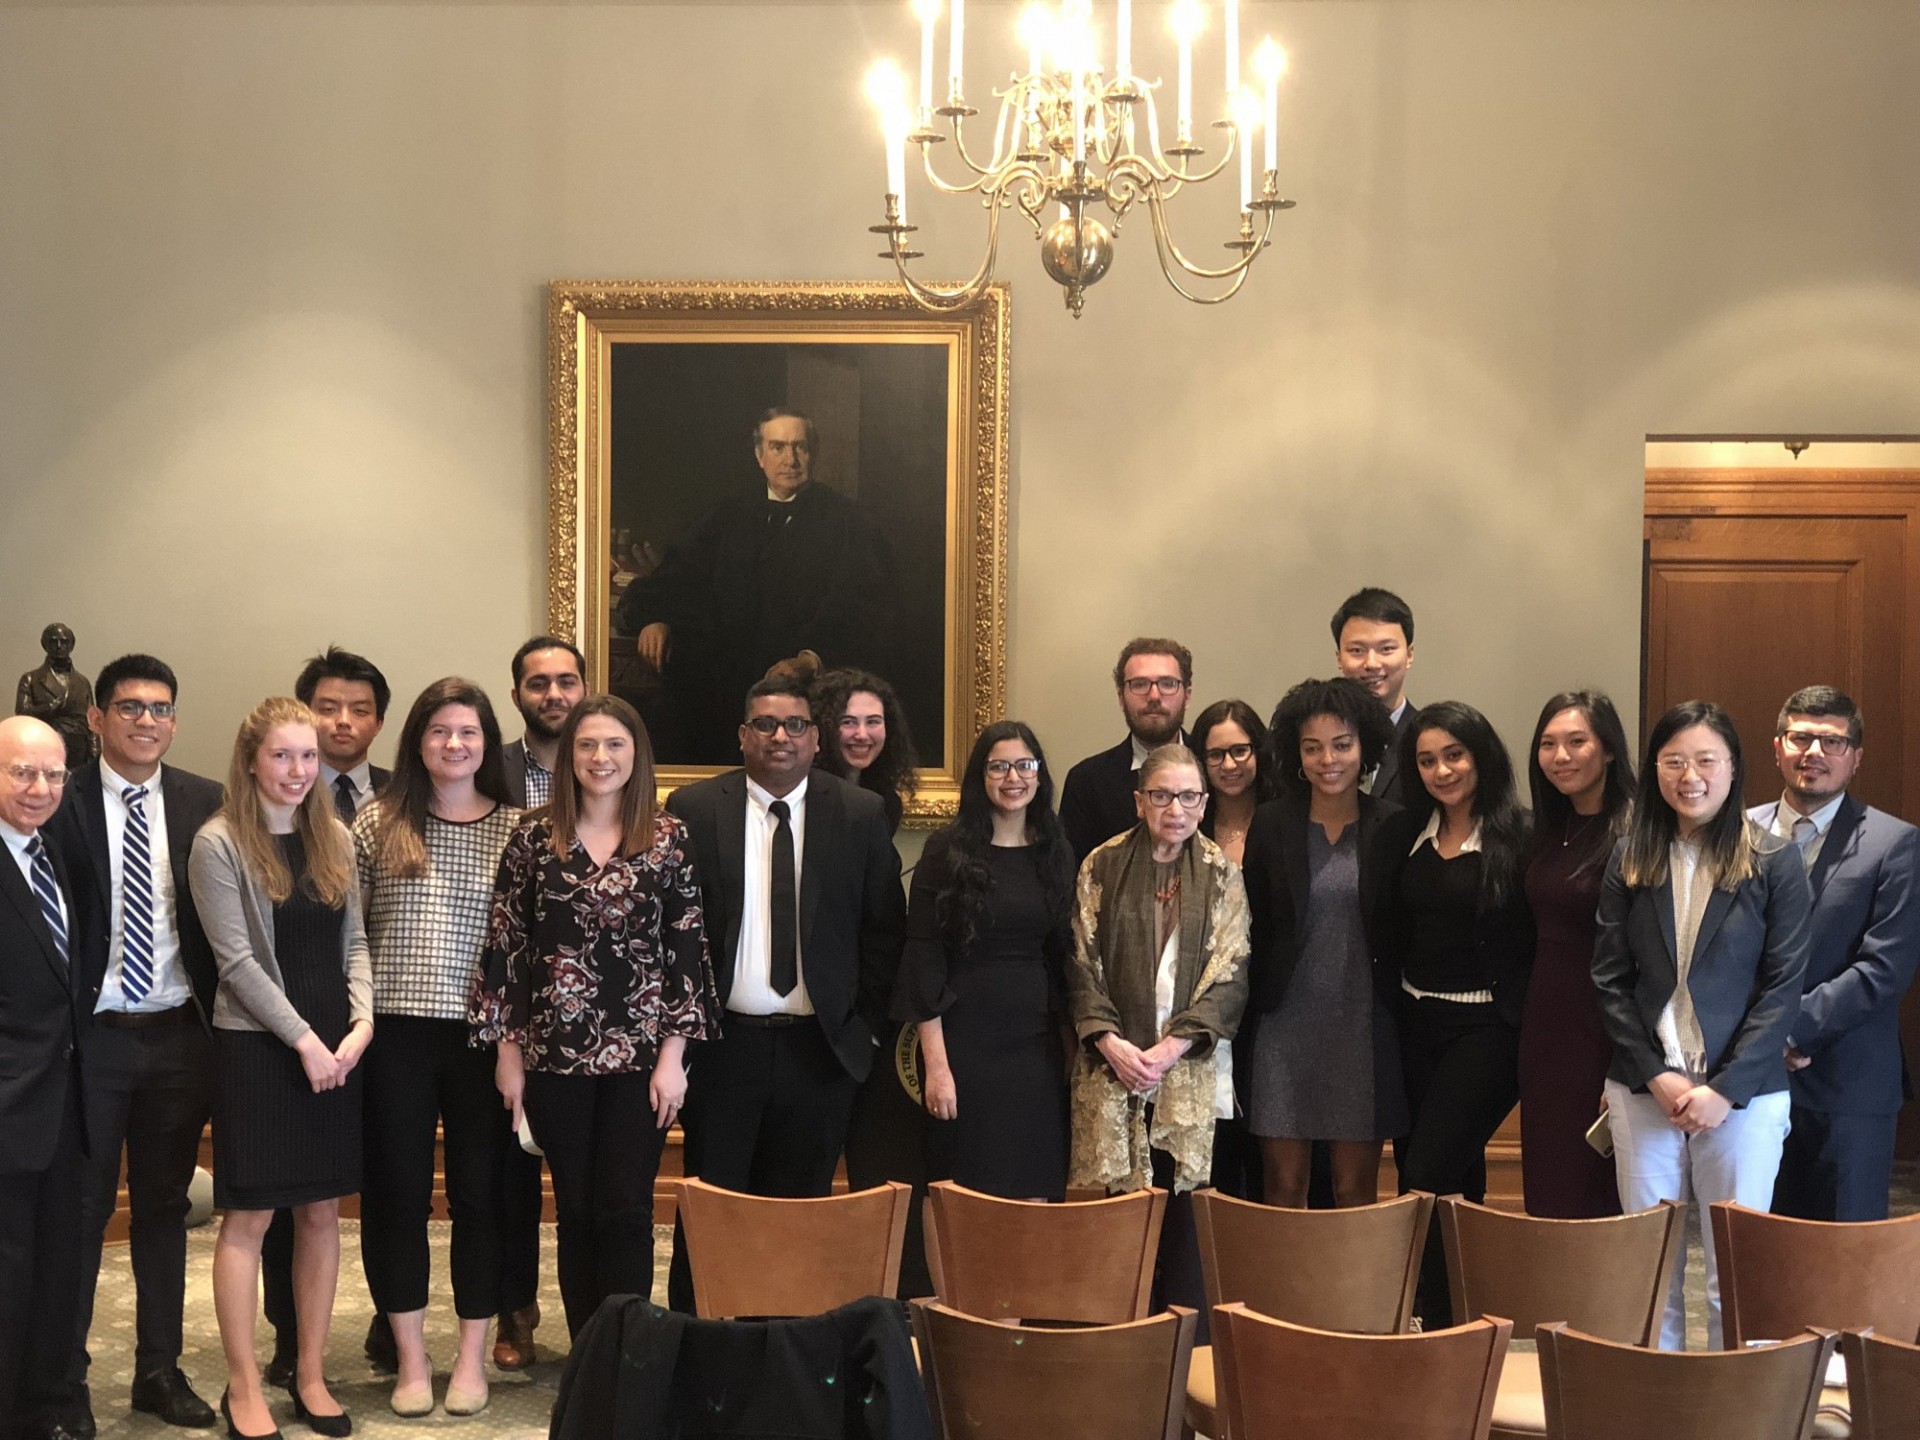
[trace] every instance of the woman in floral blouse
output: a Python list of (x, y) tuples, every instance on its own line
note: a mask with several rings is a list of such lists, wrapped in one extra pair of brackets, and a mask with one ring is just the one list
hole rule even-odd
[(665, 1134), (685, 1100), (685, 1045), (716, 1035), (718, 1008), (692, 859), (681, 822), (656, 806), (653, 759), (645, 727), (631, 706), (614, 696), (597, 696), (577, 704), (561, 734), (552, 805), (519, 825), (508, 843), (496, 879), (487, 956), (471, 1012), (477, 1041), (497, 1041), (496, 1084), (517, 1128), (525, 1121), (547, 1157), (558, 1211), (559, 1279), (570, 1331), (576, 1335), (609, 1293), (650, 1294), (653, 1276), (652, 1194)]

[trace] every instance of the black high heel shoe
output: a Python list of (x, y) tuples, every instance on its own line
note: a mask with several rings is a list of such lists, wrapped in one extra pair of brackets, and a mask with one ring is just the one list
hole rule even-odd
[(292, 1390), (295, 1418), (321, 1436), (332, 1437), (347, 1437), (352, 1434), (353, 1426), (351, 1415), (343, 1409), (339, 1415), (317, 1415), (309, 1410), (302, 1398), (297, 1381)]
[(219, 1406), (220, 1417), (224, 1422), (229, 1440), (284, 1440), (281, 1431), (277, 1428), (260, 1435), (252, 1435), (239, 1431), (232, 1417), (230, 1406), (230, 1391), (223, 1391)]

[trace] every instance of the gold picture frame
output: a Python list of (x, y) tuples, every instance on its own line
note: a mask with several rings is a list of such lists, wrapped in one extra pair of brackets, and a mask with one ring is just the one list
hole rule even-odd
[[(794, 403), (779, 382), (688, 390), (663, 426), (640, 422), (692, 368), (738, 363), (725, 374), (830, 374), (858, 416), (859, 374), (879, 357), (887, 375), (909, 368), (945, 390), (935, 437), (930, 399), (916, 405), (873, 405), (856, 430), (861, 444), (878, 434), (882, 453), (895, 409), (920, 416), (913, 442), (928, 462), (897, 483), (881, 466), (868, 491), (919, 520), (887, 529), (939, 564), (902, 564), (903, 614), (920, 617), (920, 645), (901, 645), (902, 665), (921, 677), (911, 694), (901, 679), (888, 675), (913, 713), (923, 763), (906, 821), (928, 825), (955, 814), (965, 757), (980, 729), (1004, 713), (1006, 672), (1009, 360), (1009, 293), (1002, 283), (954, 314), (927, 314), (896, 283), (670, 283), (561, 280), (549, 284), (548, 616), (551, 633), (574, 638), (588, 658), (590, 686), (599, 691), (640, 663), (628, 637), (615, 637), (615, 606), (624, 575), (651, 565), (675, 540), (629, 539), (614, 522), (622, 507), (655, 511), (752, 494), (751, 428), (734, 428), (733, 410)], [(684, 430), (687, 394), (726, 412), (725, 455), (704, 474), (639, 461), (653, 435)], [(710, 726), (675, 759), (663, 750), (657, 774), (663, 792), (737, 764), (737, 751), (721, 762)], [(932, 706), (932, 634), (938, 625), (938, 705)], [(938, 495), (931, 447), (944, 446), (944, 482)], [(644, 667), (646, 683), (666, 683), (667, 670)], [(670, 532), (670, 518), (650, 522)]]

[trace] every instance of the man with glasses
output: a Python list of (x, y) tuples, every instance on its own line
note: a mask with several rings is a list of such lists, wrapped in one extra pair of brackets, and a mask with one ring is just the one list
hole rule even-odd
[[(114, 1212), (125, 1147), (131, 1260), (137, 1300), (132, 1407), (178, 1427), (205, 1428), (215, 1417), (180, 1370), (189, 1190), (211, 1104), (214, 1065), (210, 1024), (218, 968), (186, 881), (193, 836), (222, 806), (220, 783), (162, 763), (176, 735), (177, 680), (169, 665), (150, 655), (130, 654), (111, 661), (99, 674), (87, 723), (98, 740), (99, 757), (76, 770), (45, 834), (71, 874), (90, 883), (103, 916), (108, 944), (106, 971), (83, 997), (89, 1011), (83, 1037), (88, 1060), (85, 1112), (90, 1149), (82, 1207), (84, 1243), (80, 1308), (67, 1377), (83, 1397), (90, 1360), (86, 1347), (106, 1225)], [(92, 1434), (91, 1414), (76, 1420), (79, 1434)]]
[(82, 1286), (82, 1192), (86, 1149), (81, 1048), (87, 998), (104, 962), (98, 911), (86, 884), (43, 837), (68, 782), (66, 744), (59, 734), (37, 717), (15, 716), (0, 722), (0, 930), (0, 1050), (6, 1073), (0, 1081), (0, 1435), (28, 1440), (60, 1440), (93, 1434), (90, 1414), (70, 1378), (70, 1359)]
[(1863, 719), (1852, 698), (1829, 686), (1811, 686), (1789, 696), (1778, 717), (1773, 752), (1785, 785), (1780, 801), (1749, 810), (1749, 819), (1801, 847), (1813, 893), (1810, 946), (1801, 1008), (1787, 1039), (1792, 1121), (1775, 1187), (1773, 1211), (1803, 1219), (1856, 1221), (1886, 1219), (1897, 1116), (1907, 1088), (1899, 1035), (1900, 1003), (1920, 964), (1920, 897), (1915, 896), (1920, 830), (1851, 796), (1847, 790), (1863, 759)]
[(1142, 637), (1130, 641), (1121, 652), (1113, 672), (1116, 692), (1130, 735), (1116, 746), (1081, 760), (1069, 771), (1062, 789), (1059, 816), (1078, 863), (1102, 843), (1136, 824), (1135, 775), (1151, 749), (1184, 739), (1182, 728), (1192, 680), (1192, 656), (1186, 647), (1170, 639)]
[[(738, 735), (745, 766), (676, 791), (666, 806), (688, 826), (722, 1016), (719, 1038), (697, 1046), (688, 1058), (692, 1082), (683, 1117), (687, 1172), (723, 1188), (780, 1198), (827, 1196), (846, 1138), (855, 1093), (875, 1062), (904, 938), (905, 904), (900, 863), (880, 796), (811, 766), (819, 745), (806, 687), (792, 678), (773, 675), (750, 688)], [(669, 1296), (676, 1308), (691, 1309), (691, 1276), (677, 1235)]]

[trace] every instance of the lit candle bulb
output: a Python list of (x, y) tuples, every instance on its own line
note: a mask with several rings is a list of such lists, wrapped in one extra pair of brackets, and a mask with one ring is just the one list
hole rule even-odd
[(1253, 134), (1259, 122), (1258, 103), (1249, 91), (1242, 90), (1234, 101), (1233, 116), (1237, 129), (1236, 141), (1239, 146), (1241, 196), (1242, 211), (1250, 210), (1254, 194), (1253, 171)]
[(1240, 53), (1239, 0), (1226, 0), (1225, 11), (1225, 67), (1227, 112), (1230, 117), (1236, 115), (1236, 100), (1240, 90)]
[(897, 197), (899, 223), (905, 223), (906, 210), (905, 183), (905, 151), (910, 124), (907, 114), (905, 77), (893, 60), (881, 60), (872, 67), (867, 76), (866, 93), (879, 115), (886, 150), (887, 194)]
[(1117, 0), (1116, 21), (1116, 56), (1115, 77), (1117, 81), (1124, 82), (1130, 79), (1132, 70), (1131, 53), (1131, 43), (1132, 5), (1131, 0)]
[(949, 72), (950, 99), (958, 100), (962, 93), (962, 67), (964, 47), (964, 29), (963, 0), (953, 0), (950, 15), (950, 39)]
[(1193, 43), (1203, 24), (1205, 14), (1197, 0), (1175, 0), (1170, 13), (1170, 23), (1176, 36), (1178, 48), (1178, 135), (1183, 140), (1192, 138), (1192, 65)]
[(1046, 55), (1051, 24), (1051, 17), (1046, 5), (1033, 2), (1024, 8), (1018, 24), (1018, 35), (1028, 48), (1028, 76), (1037, 76), (1043, 73), (1046, 65)]
[(933, 107), (935, 25), (940, 11), (940, 0), (914, 0), (914, 10), (921, 24), (920, 110), (924, 114), (930, 113)]
[(1269, 37), (1265, 37), (1256, 51), (1254, 58), (1254, 69), (1262, 80), (1264, 93), (1264, 147), (1265, 169), (1270, 172), (1277, 170), (1277, 99), (1278, 79), (1286, 68), (1286, 55)]

